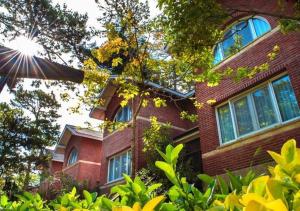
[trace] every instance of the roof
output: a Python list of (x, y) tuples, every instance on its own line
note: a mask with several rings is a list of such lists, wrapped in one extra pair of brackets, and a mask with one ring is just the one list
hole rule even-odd
[[(119, 76), (115, 75), (112, 75), (108, 80), (107, 84), (101, 92), (98, 97), (103, 99), (104, 101), (102, 106), (94, 107), (91, 111), (89, 115), (90, 117), (98, 119), (104, 119), (104, 116), (103, 111), (105, 111), (113, 95), (117, 89), (117, 87), (113, 85), (112, 81)], [(172, 89), (163, 86), (156, 83), (150, 81), (146, 81), (145, 84), (149, 86), (153, 87), (160, 91), (179, 98), (186, 99), (193, 96), (195, 94), (195, 90), (193, 89), (185, 93), (182, 93)], [(96, 112), (99, 111), (101, 112)]]
[(55, 152), (57, 148), (66, 147), (72, 135), (75, 136), (83, 137), (92, 139), (96, 140), (101, 141), (103, 140), (103, 136), (102, 132), (97, 131), (85, 128), (82, 128), (71, 125), (66, 125), (55, 148)]
[[(12, 80), (13, 85), (17, 78), (30, 78), (37, 79), (58, 80), (71, 81), (77, 83), (82, 83), (84, 76), (84, 72), (80, 70), (76, 69), (45, 59), (40, 58), (35, 56), (27, 56), (22, 54), (18, 51), (7, 48), (3, 46), (0, 46), (0, 77), (5, 77), (7, 79)], [(3, 82), (3, 78), (0, 82), (0, 93), (1, 91), (1, 81)]]

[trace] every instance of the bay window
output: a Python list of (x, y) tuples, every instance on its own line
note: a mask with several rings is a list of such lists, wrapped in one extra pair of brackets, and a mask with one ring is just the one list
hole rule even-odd
[(131, 152), (129, 151), (126, 152), (121, 154), (110, 158), (109, 162), (108, 173), (108, 182), (112, 182), (117, 180), (122, 179), (124, 173), (125, 174), (130, 175), (131, 173)]
[(278, 124), (291, 120), (300, 116), (300, 111), (298, 103), (290, 81), (290, 77), (286, 75), (263, 85), (249, 93), (242, 96), (234, 100), (230, 100), (226, 103), (216, 108), (216, 112), (218, 125), (218, 129), (221, 143), (226, 143), (234, 140), (247, 134)]

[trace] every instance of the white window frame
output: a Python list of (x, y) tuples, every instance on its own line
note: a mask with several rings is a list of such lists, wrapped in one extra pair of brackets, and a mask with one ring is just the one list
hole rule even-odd
[(127, 121), (124, 122), (129, 122), (132, 118), (132, 110), (130, 106), (129, 105), (125, 105), (127, 106), (121, 107), (119, 108), (116, 113), (114, 117), (114, 121), (116, 122), (120, 122), (116, 119), (119, 113), (120, 112), (127, 107), (128, 107), (128, 112), (130, 112), (130, 119)]
[[(114, 161), (116, 157), (120, 157), (125, 154), (126, 154), (126, 161), (128, 165), (127, 165), (127, 172), (124, 172), (129, 175), (133, 174), (132, 173), (132, 160), (131, 150), (127, 150), (129, 151), (122, 152), (109, 158), (108, 166), (107, 183), (112, 183), (123, 179), (123, 176), (122, 176), (119, 178), (114, 178), (114, 173), (115, 165), (115, 161), (113, 164), (113, 170), (112, 174), (113, 174), (112, 178), (114, 179), (110, 180), (109, 180), (111, 172), (110, 171), (110, 164), (112, 159), (114, 159)], [(130, 156), (130, 160), (131, 162), (128, 164), (129, 160), (129, 154)], [(129, 171), (129, 166), (131, 171), (130, 173)]]
[[(250, 27), (251, 37), (252, 35), (253, 40), (251, 41), (246, 45), (241, 48), (242, 49), (246, 47), (252, 43), (257, 39), (265, 35), (272, 30), (271, 26), (267, 19), (263, 17), (259, 16), (255, 16), (250, 18), (245, 18), (235, 22), (230, 25), (224, 34), (228, 33), (227, 32), (232, 30), (236, 28), (236, 25), (244, 21), (247, 21)], [(270, 28), (271, 29), (261, 36), (257, 36), (257, 33), (256, 33), (253, 21), (253, 19), (260, 19), (265, 22), (269, 24)], [(225, 56), (224, 50), (222, 45), (223, 41), (218, 43), (214, 46), (213, 53), (215, 49), (218, 45), (218, 52), (220, 56), (221, 60), (214, 65), (217, 65), (221, 63), (221, 62), (232, 56), (233, 55), (230, 55), (226, 57)], [(215, 59), (215, 56), (214, 57)]]
[[(215, 107), (215, 114), (217, 122), (217, 126), (220, 146), (229, 144), (238, 140), (248, 137), (252, 135), (275, 127), (279, 125), (283, 125), (296, 120), (300, 119), (300, 116), (284, 121), (282, 119), (278, 104), (273, 87), (272, 86), (272, 82), (276, 81), (276, 80), (285, 76), (290, 76), (286, 73), (282, 73), (282, 74), (272, 78), (261, 84), (252, 88), (245, 92), (237, 96), (230, 99)], [(254, 128), (254, 130), (253, 131), (240, 136), (238, 136), (238, 133), (236, 117), (233, 103), (242, 98), (246, 96), (248, 98), (252, 98), (252, 94), (254, 91), (266, 86), (268, 87), (268, 88), (271, 99), (271, 102), (273, 106), (276, 116), (276, 118), (277, 122), (266, 127), (262, 128), (259, 127), (259, 123), (257, 117), (256, 110), (254, 105), (249, 105), (250, 113), (252, 120)], [(234, 136), (235, 138), (225, 143), (223, 143), (219, 120), (218, 109), (226, 104), (230, 105), (229, 106), (232, 123), (234, 132)], [(250, 104), (255, 103), (253, 102), (255, 101), (251, 100), (246, 101)], [(299, 103), (298, 101), (298, 105), (300, 106)]]

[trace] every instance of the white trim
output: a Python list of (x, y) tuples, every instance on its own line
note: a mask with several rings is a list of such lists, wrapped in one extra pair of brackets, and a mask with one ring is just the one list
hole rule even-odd
[(186, 143), (194, 139), (199, 138), (199, 131), (196, 131), (192, 133), (187, 135), (175, 140), (174, 143)]
[[(123, 176), (120, 177), (112, 180), (111, 181), (109, 180), (111, 172), (110, 171), (110, 164), (112, 159), (116, 160), (114, 159), (117, 157), (119, 157), (119, 163), (121, 163), (120, 167), (122, 167), (122, 156), (126, 154), (126, 162), (127, 168), (125, 173), (129, 174), (130, 176), (132, 173), (132, 156), (131, 156), (130, 157), (130, 164), (129, 161), (129, 154), (131, 155), (131, 149), (124, 151), (123, 151), (115, 155), (108, 158), (109, 159), (108, 163), (107, 176), (107, 184), (113, 183), (120, 180), (123, 180)], [(115, 161), (114, 163), (113, 161), (113, 173), (112, 171), (113, 176), (111, 177), (115, 178), (114, 177)], [(122, 170), (121, 168), (120, 171)], [(130, 169), (130, 173), (129, 171)]]
[(63, 171), (67, 170), (73, 167), (74, 166), (75, 166), (81, 163), (86, 164), (94, 165), (101, 166), (101, 163), (89, 161), (83, 160), (77, 160), (76, 162), (68, 166), (67, 166), (61, 170)]
[[(275, 81), (283, 77), (287, 76), (290, 78), (286, 72), (272, 78), (261, 84), (248, 90), (245, 92), (240, 94), (232, 99), (230, 99), (219, 105), (215, 107), (215, 111), (216, 115), (218, 131), (220, 146), (226, 145), (241, 139), (243, 139), (257, 133), (282, 125), (284, 125), (292, 121), (296, 121), (296, 120), (300, 119), (300, 116), (291, 119), (286, 121), (283, 121), (278, 105), (277, 98), (276, 98), (272, 84)], [(250, 97), (254, 91), (262, 88), (267, 87), (271, 100), (272, 106), (276, 115), (276, 122), (266, 127), (260, 128), (259, 122), (257, 118), (257, 114), (255, 108), (253, 97)], [(238, 136), (238, 132), (237, 123), (234, 105), (233, 104), (240, 99), (244, 98), (246, 97), (250, 112), (252, 124), (254, 130), (250, 132), (243, 135)], [(231, 119), (235, 121), (232, 122), (234, 128), (235, 138), (223, 144), (219, 120), (218, 109), (228, 103), (230, 111)], [(297, 102), (297, 103), (299, 107), (299, 102)]]

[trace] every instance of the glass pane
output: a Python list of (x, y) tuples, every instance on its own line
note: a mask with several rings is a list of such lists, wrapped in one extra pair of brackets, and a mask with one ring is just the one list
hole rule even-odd
[(110, 181), (114, 180), (113, 175), (114, 168), (113, 170), (113, 167), (114, 159), (113, 157), (110, 161), (109, 166), (109, 181)]
[(214, 59), (213, 64), (218, 64), (222, 59), (222, 57), (218, 43), (214, 50)]
[(254, 129), (251, 116), (249, 107), (247, 97), (245, 97), (239, 100), (234, 103), (236, 117), (238, 134), (241, 135), (243, 135), (253, 131)]
[(120, 163), (121, 165), (120, 161), (121, 163), (120, 158), (120, 156), (116, 157), (115, 156), (115, 160), (114, 173), (114, 179), (117, 179), (121, 177), (121, 172)]
[(231, 49), (232, 48), (235, 42), (234, 39), (234, 35), (232, 31), (233, 30), (231, 30), (226, 33), (225, 34), (224, 41), (222, 43), (224, 55), (225, 58), (232, 54)]
[(263, 128), (273, 124), (277, 122), (276, 114), (274, 110), (268, 87), (264, 87), (264, 88), (258, 90), (253, 93), (253, 97), (256, 110), (260, 128)]
[(128, 155), (128, 175), (131, 175), (131, 153), (129, 150)]
[(229, 141), (234, 139), (234, 133), (230, 111), (229, 104), (227, 104), (219, 108), (218, 109), (218, 114), (220, 131), (221, 133), (222, 143), (225, 143)]
[(127, 153), (125, 153), (125, 154), (121, 156), (122, 162), (121, 171), (123, 177), (123, 173), (128, 174), (127, 171), (128, 167), (127, 158)]
[(258, 37), (262, 35), (271, 30), (271, 28), (269, 24), (265, 21), (261, 19), (255, 18), (251, 19), (253, 20), (253, 24), (257, 35)]
[(242, 47), (246, 45), (252, 41), (253, 39), (249, 22), (243, 21), (245, 22), (242, 22), (236, 25), (237, 37), (237, 39), (241, 39), (241, 43)]
[(127, 107), (121, 108), (120, 109), (117, 114), (115, 120), (115, 121), (122, 122), (126, 122), (130, 120), (131, 118), (131, 108), (129, 106), (125, 106)]
[(289, 76), (285, 76), (273, 82), (273, 87), (276, 97), (280, 111), (282, 118), (283, 122), (299, 116), (300, 114), (298, 103), (294, 92), (291, 84)]

